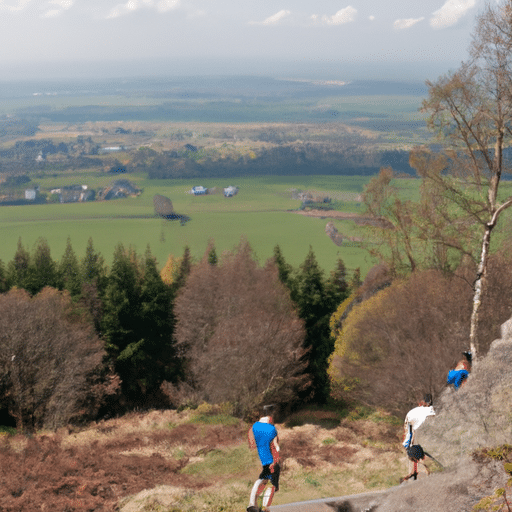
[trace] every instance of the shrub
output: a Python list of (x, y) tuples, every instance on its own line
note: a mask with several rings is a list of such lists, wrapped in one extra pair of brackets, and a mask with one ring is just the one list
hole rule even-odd
[(11, 415), (15, 418), (18, 429), (29, 432), (39, 428), (56, 428), (87, 412), (84, 407), (90, 408), (98, 405), (105, 390), (98, 375), (104, 354), (101, 342), (96, 335), (92, 326), (72, 305), (69, 295), (47, 287), (32, 299), (26, 291), (15, 288), (0, 297), (0, 379), (1, 399), (8, 408)]

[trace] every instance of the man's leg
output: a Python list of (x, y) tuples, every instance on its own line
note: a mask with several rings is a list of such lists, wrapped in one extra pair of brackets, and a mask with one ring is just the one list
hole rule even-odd
[(247, 511), (252, 512), (252, 510), (249, 510), (251, 507), (255, 507), (256, 510), (258, 510), (257, 501), (258, 497), (263, 491), (268, 481), (269, 480), (259, 479), (254, 483), (251, 493), (249, 506)]
[(266, 489), (263, 498), (263, 508), (264, 510), (271, 505), (272, 501), (276, 489), (273, 485), (272, 486)]

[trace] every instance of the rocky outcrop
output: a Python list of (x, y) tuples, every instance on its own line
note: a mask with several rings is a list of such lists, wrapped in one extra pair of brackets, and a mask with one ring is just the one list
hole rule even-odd
[(448, 387), (434, 404), (436, 412), (435, 418), (418, 431), (418, 442), (444, 465), (452, 464), (478, 449), (512, 442), (512, 318), (501, 326), (501, 338), (492, 343), (487, 355), (475, 365), (466, 383), (458, 390)]

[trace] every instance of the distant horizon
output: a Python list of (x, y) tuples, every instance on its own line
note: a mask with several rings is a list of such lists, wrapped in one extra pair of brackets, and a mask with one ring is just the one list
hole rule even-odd
[(249, 76), (270, 77), (276, 79), (335, 80), (345, 81), (364, 80), (378, 81), (423, 82), (433, 80), (457, 67), (461, 63), (456, 61), (436, 62), (403, 62), (399, 63), (381, 62), (334, 61), (326, 62), (301, 62), (296, 60), (274, 59), (243, 59), (199, 58), (184, 59), (165, 59), (138, 61), (99, 61), (29, 62), (13, 63), (4, 65), (0, 82), (57, 81), (125, 79), (162, 79), (206, 76), (210, 77)]

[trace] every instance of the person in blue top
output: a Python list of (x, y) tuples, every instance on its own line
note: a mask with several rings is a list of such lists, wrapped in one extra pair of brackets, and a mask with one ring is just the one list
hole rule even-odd
[(447, 384), (453, 384), (455, 389), (459, 389), (466, 381), (468, 377), (471, 370), (472, 358), (471, 352), (467, 351), (463, 353), (464, 359), (460, 361), (448, 372), (447, 379)]
[(251, 492), (249, 505), (246, 512), (261, 512), (257, 505), (258, 496), (263, 492), (269, 480), (272, 486), (265, 491), (263, 498), (263, 510), (267, 510), (271, 503), (275, 492), (279, 490), (279, 479), (280, 469), (279, 462), (280, 458), (279, 453), (278, 435), (277, 430), (274, 425), (272, 416), (265, 416), (252, 425), (248, 433), (248, 442), (251, 449), (257, 449), (260, 461), (263, 467), (258, 479), (255, 482)]

